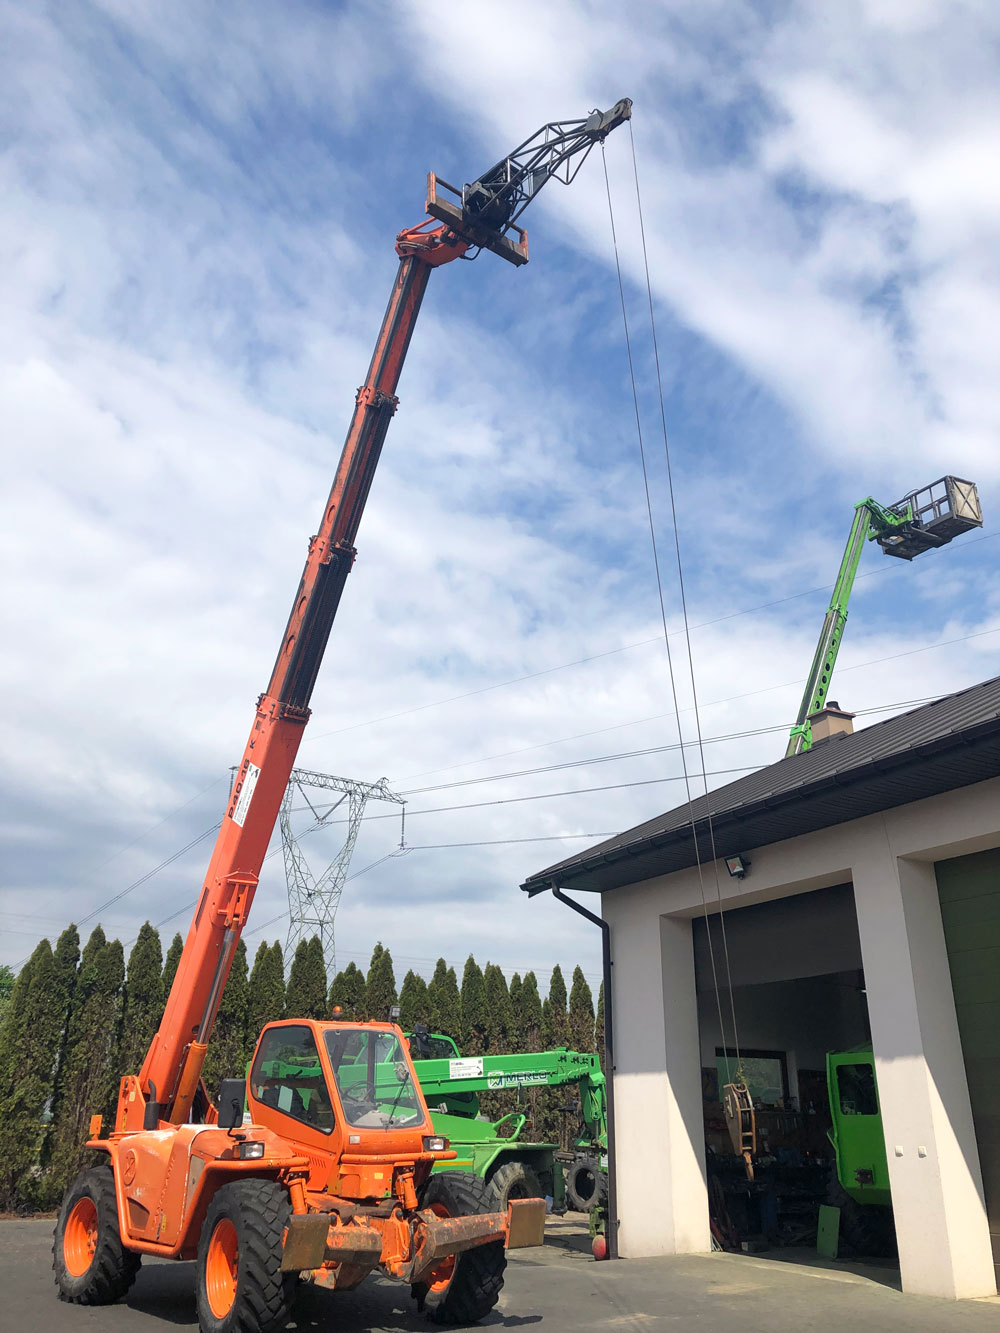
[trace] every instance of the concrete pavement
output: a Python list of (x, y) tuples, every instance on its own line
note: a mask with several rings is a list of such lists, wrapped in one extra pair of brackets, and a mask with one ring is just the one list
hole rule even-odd
[[(591, 1259), (585, 1227), (576, 1221), (552, 1219), (543, 1249), (518, 1251), (511, 1256), (501, 1303), (482, 1327), (496, 1329), (538, 1325), (539, 1333), (587, 1333), (591, 1330), (676, 1328), (704, 1333), (731, 1333), (735, 1327), (750, 1333), (801, 1333), (810, 1328), (855, 1333), (976, 1333), (1000, 1327), (1000, 1300), (952, 1302), (903, 1295), (895, 1288), (892, 1268), (850, 1268), (818, 1262), (804, 1251), (785, 1252), (785, 1260), (719, 1254), (597, 1264)], [(172, 1327), (195, 1328), (193, 1265), (146, 1260), (129, 1297), (119, 1305), (94, 1309), (65, 1305), (56, 1298), (50, 1267), (52, 1221), (0, 1221), (0, 1328), (58, 1333), (164, 1333)], [(336, 1327), (338, 1333), (415, 1333), (428, 1328), (401, 1284), (371, 1278), (356, 1291), (339, 1295), (303, 1287), (296, 1306), (294, 1326), (300, 1331)]]

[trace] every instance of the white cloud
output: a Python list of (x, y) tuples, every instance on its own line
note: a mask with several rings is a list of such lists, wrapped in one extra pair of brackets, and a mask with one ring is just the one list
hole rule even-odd
[[(262, 5), (232, 34), (201, 9), (167, 25), (142, 4), (101, 6), (134, 46), (129, 83), (111, 87), (91, 18), (69, 33), (26, 11), (15, 20), (22, 81), (2, 103), (21, 136), (0, 163), (7, 203), (0, 225), (0, 407), (8, 448), (4, 687), (18, 708), (7, 728), (9, 880), (0, 897), (5, 958), (24, 957), (32, 930), (90, 910), (210, 826), (273, 651), (393, 275), (392, 229), (410, 218), (426, 166), (467, 174), (553, 115), (579, 115), (634, 91), (647, 232), (661, 328), (692, 616), (700, 621), (827, 583), (836, 566), (853, 502), (871, 490), (887, 500), (949, 466), (995, 488), (998, 405), (987, 330), (996, 308), (991, 182), (976, 180), (989, 140), (977, 62), (960, 112), (936, 119), (959, 79), (953, 40), (948, 70), (921, 81), (912, 44), (939, 45), (939, 11), (879, 8), (862, 44), (860, 8), (835, 21), (796, 11), (770, 30), (723, 4), (636, 7), (631, 22), (591, 5), (509, 6), (501, 29), (473, 5), (463, 25), (441, 25), (422, 8), (337, 19), (305, 7), (287, 24)], [(300, 762), (314, 768), (413, 787), (675, 742), (662, 648), (657, 642), (438, 707), (438, 701), (656, 637), (659, 617), (617, 320), (600, 157), (595, 153), (569, 192), (550, 185), (527, 221), (542, 239), (525, 274), (459, 265), (434, 278), (416, 336)], [(679, 782), (546, 798), (548, 793), (678, 776), (675, 751), (413, 797), (406, 831), (409, 844), (492, 843), (394, 858), (348, 886), (338, 922), (345, 959), (382, 938), (403, 959), (494, 957), (510, 968), (599, 960), (597, 935), (556, 904), (525, 901), (515, 885), (583, 844), (513, 840), (620, 830), (680, 801)], [(956, 546), (931, 577), (902, 572), (861, 582), (844, 652), (842, 701), (861, 707), (945, 691), (995, 670), (995, 638), (852, 669), (997, 622), (997, 596), (977, 591), (985, 552)], [(825, 600), (821, 594), (701, 629), (694, 637), (706, 736), (777, 725), (793, 715)], [(208, 854), (204, 843), (105, 914), (124, 937), (193, 898)], [(640, 275), (625, 130), (607, 145), (628, 272)], [(737, 768), (781, 755), (781, 732), (708, 746), (709, 769)], [(671, 628), (679, 629), (658, 442), (651, 426), (650, 462)], [(353, 864), (370, 865), (399, 841), (394, 818), (365, 824)], [(280, 857), (266, 864), (255, 921), (282, 909)], [(639, 297), (633, 292), (644, 406), (649, 399)], [(419, 808), (505, 800), (432, 817)], [(576, 252), (559, 251), (557, 229), (570, 228)], [(726, 125), (745, 146), (725, 149)]]

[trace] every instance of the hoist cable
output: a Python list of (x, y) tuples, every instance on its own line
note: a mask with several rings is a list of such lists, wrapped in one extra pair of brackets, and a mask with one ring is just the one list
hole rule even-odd
[[(634, 140), (630, 121), (629, 126), (635, 188), (651, 330), (674, 541), (679, 592), (680, 598), (702, 783), (705, 791), (707, 824), (711, 857), (714, 871), (719, 920), (737, 1063), (737, 1080), (742, 1081), (742, 1070), (731, 968), (711, 807), (708, 797), (707, 773), (696, 683), (673, 479), (651, 284)], [(697, 834), (694, 828), (692, 809), (692, 832), (697, 850)], [(706, 930), (710, 933), (710, 926), (706, 910)]]
[(662, 631), (666, 654), (671, 695), (677, 724), (684, 783), (693, 838), (699, 885), (706, 923), (709, 957), (723, 1048), (727, 1045), (717, 968), (709, 923), (709, 913), (702, 866), (694, 819), (693, 799), (680, 720), (680, 708), (667, 623), (641, 422), (639, 403), (614, 215), (605, 151), (601, 142), (602, 158), (611, 231), (619, 290), (627, 357), (636, 425), (648, 521), (661, 616)]

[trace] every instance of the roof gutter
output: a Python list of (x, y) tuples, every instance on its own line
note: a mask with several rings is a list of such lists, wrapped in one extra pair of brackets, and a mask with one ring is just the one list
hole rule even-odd
[(605, 1090), (607, 1121), (608, 1189), (606, 1232), (608, 1259), (618, 1259), (618, 1217), (614, 1096), (614, 1074), (615, 1070), (612, 971), (613, 962), (611, 954), (610, 924), (567, 896), (553, 883), (550, 890), (555, 898), (600, 928), (602, 932), (602, 967), (604, 999)]

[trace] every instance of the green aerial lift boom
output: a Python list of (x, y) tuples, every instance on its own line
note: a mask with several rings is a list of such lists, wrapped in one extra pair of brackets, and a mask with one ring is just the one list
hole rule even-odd
[(945, 544), (963, 532), (983, 524), (976, 484), (949, 475), (887, 507), (869, 497), (855, 506), (855, 516), (795, 722), (786, 749), (786, 757), (811, 749), (813, 743), (811, 716), (824, 708), (847, 617), (849, 598), (866, 541), (875, 540), (885, 553), (908, 561), (925, 551)]
[[(447, 1137), (459, 1158), (445, 1166), (470, 1172), (489, 1182), (505, 1207), (509, 1198), (551, 1195), (557, 1212), (569, 1207), (588, 1212), (603, 1207), (607, 1197), (606, 1160), (607, 1136), (605, 1080), (598, 1055), (557, 1048), (546, 1051), (507, 1055), (462, 1056), (451, 1038), (419, 1028), (409, 1036), (411, 1057), (436, 1132)], [(519, 1137), (528, 1117), (516, 1110), (494, 1122), (480, 1117), (479, 1094), (485, 1092), (564, 1087), (579, 1095), (579, 1125), (567, 1151), (554, 1144), (523, 1140)]]

